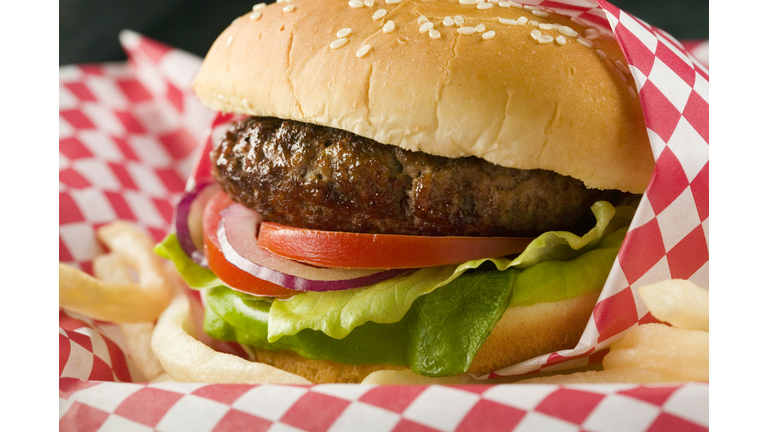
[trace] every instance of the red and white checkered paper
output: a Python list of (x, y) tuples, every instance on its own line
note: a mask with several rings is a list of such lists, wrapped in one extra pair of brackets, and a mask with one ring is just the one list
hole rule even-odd
[[(694, 383), (660, 387), (633, 385), (549, 386), (482, 385), (465, 387), (423, 386), (380, 387), (348, 385), (278, 386), (179, 384), (137, 384), (144, 380), (122, 349), (122, 339), (116, 326), (60, 311), (60, 430), (173, 430), (230, 431), (247, 425), (258, 430), (519, 430), (705, 430), (708, 426), (708, 385)], [(160, 240), (171, 228), (174, 205), (194, 167), (200, 141), (208, 141), (215, 114), (201, 106), (189, 88), (201, 59), (127, 31), (120, 38), (129, 56), (129, 63), (69, 66), (60, 68), (60, 260), (90, 272), (92, 258), (103, 250), (94, 237), (97, 226), (119, 219), (132, 221)], [(638, 89), (657, 166), (584, 335), (576, 348), (546, 355), (494, 372), (490, 376), (526, 374), (600, 362), (608, 345), (630, 328), (653, 319), (635, 293), (638, 286), (670, 278), (686, 278), (708, 289), (708, 43), (680, 41), (601, 0), (539, 1), (540, 6), (580, 18), (597, 28), (612, 29), (623, 49)]]

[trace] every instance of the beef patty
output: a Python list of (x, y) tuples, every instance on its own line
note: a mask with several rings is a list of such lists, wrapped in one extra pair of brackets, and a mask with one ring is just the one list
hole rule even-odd
[(251, 117), (230, 125), (225, 137), (210, 154), (214, 175), (233, 199), (261, 213), (267, 220), (291, 226), (335, 231), (442, 236), (533, 236), (552, 230), (584, 231), (595, 223), (589, 207), (598, 200), (615, 201), (625, 195), (620, 192), (589, 189), (579, 180), (544, 170), (522, 170), (502, 167), (474, 157), (448, 158), (404, 150), (395, 146), (382, 144), (338, 129), (273, 118)]

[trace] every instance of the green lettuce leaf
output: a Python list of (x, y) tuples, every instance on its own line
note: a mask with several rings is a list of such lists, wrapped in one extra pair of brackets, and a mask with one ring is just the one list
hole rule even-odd
[(294, 335), (285, 336), (275, 343), (267, 342), (270, 301), (256, 298), (222, 287), (204, 291), (206, 307), (204, 327), (205, 332), (218, 339), (233, 340), (246, 345), (275, 350), (290, 349), (307, 358), (331, 360), (348, 364), (380, 364), (409, 365), (418, 373), (430, 376), (450, 376), (466, 371), (478, 349), (506, 308), (511, 291), (510, 276), (495, 271), (474, 273), (447, 285), (430, 295), (419, 298), (408, 313), (398, 322), (389, 324), (369, 322), (355, 329), (344, 339), (334, 339), (321, 332), (306, 329)]
[(172, 261), (185, 281), (191, 288), (199, 290), (207, 288), (211, 288), (223, 285), (223, 282), (210, 270), (199, 266), (186, 254), (179, 243), (175, 233), (170, 233), (159, 243), (154, 247), (154, 252), (162, 257)]

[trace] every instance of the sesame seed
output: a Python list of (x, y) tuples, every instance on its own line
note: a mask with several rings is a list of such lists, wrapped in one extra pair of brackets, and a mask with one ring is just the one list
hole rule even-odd
[(477, 9), (482, 10), (492, 9), (493, 5), (492, 3), (487, 3), (483, 2), (485, 3), (478, 3), (477, 5)]
[(535, 6), (528, 5), (524, 5), (526, 6), (523, 6), (523, 9), (530, 12), (531, 11), (537, 9)]
[(637, 95), (635, 89), (630, 86), (628, 86), (628, 90), (630, 95), (632, 99), (636, 98)]
[(530, 33), (531, 36), (534, 40), (538, 40), (542, 35), (542, 33), (538, 30), (534, 30)]
[(441, 33), (437, 30), (433, 29), (431, 29), (430, 28), (429, 33), (430, 38), (435, 39), (437, 39), (441, 37)]
[(433, 29), (434, 25), (434, 24), (430, 22), (425, 22), (427, 23), (422, 24), (419, 29), (419, 32), (422, 33), (428, 32), (429, 30)]
[(336, 33), (337, 38), (343, 38), (351, 34), (352, 32), (353, 31), (349, 28), (343, 28)]
[(370, 44), (366, 44), (356, 52), (356, 57), (360, 58), (365, 56), (369, 53), (371, 49), (371, 45)]
[(620, 61), (616, 60), (615, 64), (620, 70), (626, 74), (630, 74), (631, 73), (628, 67)]
[(445, 17), (442, 22), (444, 26), (449, 27), (454, 25), (454, 21), (453, 18), (449, 17)]
[(499, 18), (499, 23), (506, 25), (516, 25), (517, 23), (517, 21), (513, 19), (503, 18)]
[(552, 24), (540, 23), (538, 27), (542, 30), (553, 30), (554, 28), (554, 26)]
[(578, 36), (578, 33), (570, 27), (566, 26), (563, 26), (559, 27), (558, 31), (562, 34), (569, 37), (574, 37)]
[(224, 98), (223, 94), (218, 94), (218, 98), (220, 99), (224, 99)]
[(583, 27), (588, 27), (588, 24), (584, 21), (577, 17), (571, 17), (571, 21)]
[(549, 13), (539, 10), (535, 10), (531, 11), (531, 13), (536, 16), (543, 17), (549, 17)]
[(249, 103), (244, 97), (241, 101), (241, 105), (242, 105), (247, 108), (248, 107), (251, 105)]
[(398, 4), (402, 2), (402, 0), (386, 0), (385, 3), (388, 4)]
[(494, 4), (498, 4), (500, 0), (486, 0), (489, 2)]
[(363, 2), (366, 7), (371, 7), (375, 4), (374, 0), (364, 0), (364, 2)]
[(528, 21), (527, 17), (521, 16), (523, 17), (518, 18), (517, 23), (519, 25), (523, 25), (527, 23)]
[(233, 39), (233, 37), (234, 36), (230, 35), (226, 42), (226, 46), (228, 47), (230, 46)]
[(567, 41), (565, 37), (561, 35), (555, 39), (558, 44), (561, 45), (565, 45)]
[(343, 46), (348, 42), (348, 38), (339, 38), (334, 41), (330, 44), (330, 48), (334, 50), (339, 48)]
[(383, 31), (386, 33), (388, 33), (392, 32), (395, 28), (395, 23), (392, 21), (390, 20), (386, 22), (383, 27)]
[(260, 13), (262, 12), (254, 11), (256, 12), (252, 12), (249, 16), (250, 19), (254, 21), (260, 19), (262, 14)]
[(552, 36), (548, 35), (542, 35), (536, 40), (541, 44), (551, 43), (554, 39)]
[(591, 48), (593, 45), (592, 41), (579, 37), (578, 36), (577, 41), (581, 44), (589, 48)]
[(499, 7), (508, 8), (510, 7), (510, 3), (509, 2), (505, 0), (500, 0), (498, 4)]
[(285, 2), (285, 0), (276, 0), (276, 3), (281, 3)]
[(429, 19), (428, 18), (424, 16), (420, 16), (417, 22), (421, 25), (429, 21)]
[(457, 30), (460, 34), (469, 35), (474, 34), (476, 31), (475, 27), (461, 27)]
[(624, 83), (627, 83), (627, 79), (620, 69), (615, 67), (614, 69), (617, 75)]
[(258, 11), (266, 7), (266, 3), (260, 3), (255, 5), (254, 5), (252, 9), (254, 11)]
[(360, 0), (350, 0), (348, 3), (350, 7), (355, 8), (362, 8), (364, 7), (364, 3)]
[(461, 15), (454, 17), (454, 22), (459, 25), (463, 24), (464, 23), (464, 19)]
[(536, 26), (536, 28), (539, 24), (539, 22), (534, 20), (530, 20), (529, 22), (528, 20), (528, 24), (534, 26)]
[(599, 34), (588, 34), (590, 35), (586, 35), (586, 39), (593, 40), (597, 39), (599, 36)]
[(515, 2), (513, 1), (509, 1), (510, 6), (520, 9), (524, 8), (523, 7), (523, 5)]
[(295, 6), (293, 5), (288, 5), (282, 8), (283, 12), (287, 12), (285, 13), (292, 12), (295, 8)]
[(605, 52), (601, 50), (597, 49), (599, 50), (596, 51), (599, 57), (604, 60), (605, 58), (606, 60), (607, 56)]
[(477, 0), (459, 0), (459, 3), (463, 5), (473, 5), (477, 4)]
[(599, 32), (597, 29), (593, 28), (589, 28), (585, 30), (585, 34), (588, 35), (595, 34), (599, 34)]
[(495, 35), (496, 34), (495, 31), (489, 31), (482, 34), (482, 38), (486, 40), (493, 38)]
[(478, 24), (475, 28), (477, 32), (483, 32), (485, 29), (486, 28), (484, 24), (480, 23), (482, 24)]
[(374, 20), (378, 20), (382, 18), (386, 15), (387, 11), (384, 9), (379, 9), (374, 13), (372, 17)]

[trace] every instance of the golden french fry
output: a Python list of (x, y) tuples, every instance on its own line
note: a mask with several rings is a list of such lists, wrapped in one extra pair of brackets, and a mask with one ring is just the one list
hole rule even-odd
[(148, 381), (152, 381), (164, 372), (163, 368), (151, 348), (151, 340), (154, 328), (154, 324), (151, 322), (144, 323), (120, 324), (127, 347), (129, 356), (137, 367)]
[(159, 318), (152, 339), (152, 348), (166, 372), (175, 380), (183, 382), (228, 383), (252, 383), (312, 384), (304, 378), (261, 363), (252, 362), (236, 356), (215, 351), (189, 334), (193, 333), (189, 315), (190, 306), (188, 298), (183, 294), (176, 297)]
[(603, 359), (604, 370), (625, 367), (642, 367), (675, 376), (682, 381), (709, 381), (709, 336), (708, 332), (675, 328), (660, 324), (646, 324), (638, 327), (627, 333), (625, 337), (611, 345), (610, 352)]
[[(172, 299), (173, 291), (166, 282), (163, 270), (162, 260), (154, 254), (152, 239), (138, 229), (124, 222), (116, 222), (98, 229), (97, 235), (109, 248), (111, 252), (94, 260), (95, 272), (102, 274), (107, 281), (98, 279), (65, 264), (59, 263), (59, 306), (96, 319), (118, 323), (150, 322), (155, 320)], [(129, 269), (134, 269), (139, 282), (134, 283)]]
[(675, 280), (668, 280), (639, 288), (639, 294), (648, 307), (652, 315), (661, 321), (667, 322), (678, 328), (684, 329), (709, 331), (709, 292), (689, 281), (677, 279)]
[(100, 280), (107, 282), (126, 284), (131, 284), (135, 282), (128, 265), (124, 263), (121, 257), (114, 253), (107, 253), (107, 254), (96, 256), (93, 261), (93, 272), (95, 277)]
[(154, 244), (152, 239), (138, 228), (126, 222), (118, 221), (102, 227), (97, 230), (97, 237), (110, 248), (111, 253), (118, 255), (126, 263), (136, 270), (138, 278), (138, 284), (142, 286), (152, 286), (164, 284), (163, 261), (153, 252)]
[(135, 284), (121, 284), (104, 282), (70, 266), (59, 263), (59, 305), (65, 309), (69, 309), (95, 319), (117, 323), (145, 322), (155, 320), (169, 300), (169, 296), (164, 286), (141, 287)]

